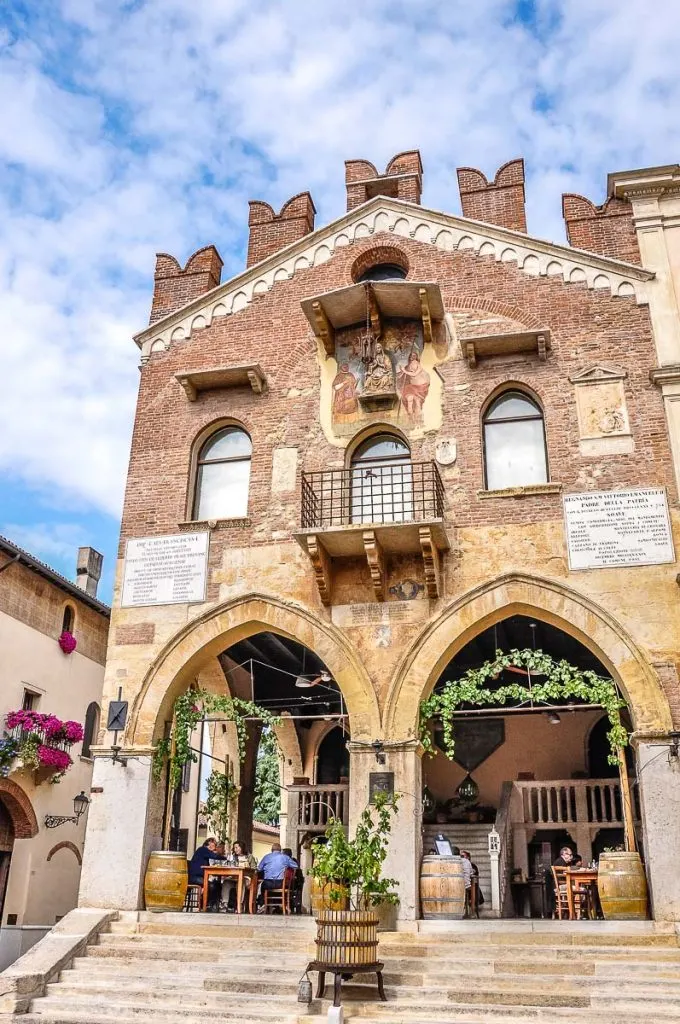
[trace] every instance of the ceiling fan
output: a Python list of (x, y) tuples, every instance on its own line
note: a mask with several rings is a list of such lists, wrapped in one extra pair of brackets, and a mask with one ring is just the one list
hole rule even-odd
[(298, 688), (310, 688), (318, 685), (321, 683), (329, 683), (333, 680), (329, 671), (324, 669), (319, 672), (319, 674), (312, 678), (309, 677), (314, 674), (301, 674), (296, 677), (295, 682), (295, 686)]

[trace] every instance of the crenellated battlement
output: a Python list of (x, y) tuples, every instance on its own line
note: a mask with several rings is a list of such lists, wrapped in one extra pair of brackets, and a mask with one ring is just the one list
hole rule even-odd
[(279, 250), (313, 231), (316, 211), (311, 194), (306, 191), (295, 195), (288, 200), (277, 215), (269, 203), (258, 200), (251, 200), (248, 224), (250, 229), (247, 259), (247, 267), (260, 262)]
[(154, 290), (150, 318), (151, 324), (170, 314), (195, 298), (220, 284), (223, 261), (214, 245), (207, 245), (190, 256), (183, 269), (175, 257), (166, 253), (157, 253), (154, 277)]

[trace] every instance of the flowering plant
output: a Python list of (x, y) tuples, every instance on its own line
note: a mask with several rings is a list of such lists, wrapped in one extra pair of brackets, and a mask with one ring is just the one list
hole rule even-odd
[(58, 643), (61, 649), (64, 654), (71, 654), (76, 649), (77, 643), (76, 639), (70, 631), (64, 630), (60, 635), (58, 639)]
[(5, 719), (6, 726), (14, 735), (5, 734), (5, 738), (0, 741), (0, 774), (8, 775), (14, 761), (19, 760), (24, 768), (34, 769), (47, 769), (51, 775), (51, 782), (58, 782), (73, 763), (66, 748), (83, 739), (84, 734), (82, 726), (74, 721), (63, 721), (54, 715), (41, 713), (31, 710), (18, 710), (9, 713)]

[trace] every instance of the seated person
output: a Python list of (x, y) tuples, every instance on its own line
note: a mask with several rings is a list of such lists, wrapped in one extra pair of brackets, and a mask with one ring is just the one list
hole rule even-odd
[[(231, 857), (232, 863), (236, 866), (241, 867), (245, 867), (253, 869), (257, 868), (257, 861), (254, 855), (248, 853), (244, 846), (237, 841), (232, 844)], [(235, 878), (228, 878), (223, 881), (222, 888), (222, 900), (227, 903), (228, 910), (233, 912), (236, 908), (237, 882)], [(243, 890), (243, 896), (246, 906), (248, 905), (247, 897), (247, 893), (251, 883), (251, 878), (245, 878), (245, 884)]]
[[(188, 869), (189, 883), (204, 886), (204, 869), (212, 860), (223, 861), (229, 859), (217, 852), (217, 844), (215, 838), (207, 838), (202, 846), (197, 848), (190, 861)], [(219, 910), (219, 901), (221, 888), (219, 879), (210, 879), (208, 889), (208, 909), (212, 911)]]
[(302, 894), (304, 886), (304, 874), (299, 865), (297, 859), (293, 857), (291, 848), (283, 848), (282, 853), (288, 856), (296, 865), (295, 877), (291, 894), (291, 907), (294, 913), (298, 914), (302, 912)]
[(461, 849), (457, 846), (451, 846), (451, 852), (453, 856), (462, 856), (462, 863), (464, 875), (466, 895), (471, 886), (472, 870), (472, 865), (470, 859), (461, 854)]
[(471, 862), (471, 856), (469, 851), (461, 850), (461, 856), (470, 863), (471, 869), (471, 874), (473, 878), (477, 879), (477, 905), (479, 906), (484, 903), (484, 897), (480, 887), (479, 886), (479, 870), (477, 866), (474, 862)]
[(264, 901), (263, 892), (276, 890), (282, 888), (286, 868), (298, 869), (297, 862), (283, 852), (279, 842), (272, 845), (271, 852), (264, 857), (259, 864), (259, 874), (262, 879), (260, 895), (258, 901), (261, 906)]
[[(555, 888), (554, 876), (551, 868), (546, 868), (545, 873), (546, 904), (549, 915), (554, 917), (556, 909)], [(572, 866), (575, 858), (575, 854), (570, 847), (565, 845), (560, 850), (559, 856), (553, 861), (553, 866), (558, 867), (568, 867)]]

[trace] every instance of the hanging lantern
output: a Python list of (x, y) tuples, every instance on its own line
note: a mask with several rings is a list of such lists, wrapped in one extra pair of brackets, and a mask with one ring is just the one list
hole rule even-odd
[(304, 975), (300, 980), (298, 988), (298, 993), (297, 1002), (308, 1004), (312, 1002), (312, 984), (306, 971)]
[(470, 774), (468, 773), (465, 778), (460, 784), (457, 789), (457, 794), (461, 801), (466, 804), (473, 804), (477, 802), (479, 795), (479, 787)]

